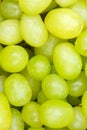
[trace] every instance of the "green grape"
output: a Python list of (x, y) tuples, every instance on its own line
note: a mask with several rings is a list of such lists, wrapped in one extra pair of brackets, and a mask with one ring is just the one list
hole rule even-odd
[(74, 97), (78, 97), (83, 95), (83, 94), (87, 89), (87, 78), (84, 71), (82, 71), (78, 77), (76, 79), (67, 81), (69, 88), (69, 95), (73, 96)]
[(44, 124), (41, 123), (39, 113), (40, 109), (40, 105), (38, 103), (34, 102), (29, 102), (29, 103), (24, 106), (23, 105), (22, 113), (22, 117), (25, 122), (30, 126), (33, 127), (37, 127), (37, 128), (42, 126)]
[(44, 1), (38, 0), (31, 0), (33, 1), (29, 0), (26, 0), (26, 2), (23, 0), (19, 0), (19, 5), (23, 12), (27, 14), (28, 15), (37, 15), (44, 11), (50, 4), (52, 0), (42, 0)]
[(87, 89), (82, 96), (81, 102), (82, 108), (83, 111), (85, 116), (87, 117)]
[(0, 75), (0, 92), (4, 93), (4, 82), (7, 77), (8, 76), (2, 75)]
[(75, 3), (77, 0), (55, 0), (57, 4), (58, 4), (62, 7), (67, 7)]
[(58, 6), (56, 2), (54, 1), (56, 0), (52, 0), (50, 4), (42, 13), (42, 14), (46, 13), (55, 8)]
[[(33, 16), (29, 16), (25, 14), (23, 14), (21, 18), (20, 24), (20, 28), (23, 39), (27, 42), (25, 43), (29, 44), (31, 46), (35, 47), (39, 47), (43, 45), (47, 42), (48, 37), (48, 33), (43, 21), (42, 20), (40, 16), (40, 15)], [(28, 2), (23, 2), (26, 3)]]
[(86, 53), (87, 47), (87, 29), (83, 30), (77, 38), (75, 43), (75, 47), (78, 53), (83, 56), (87, 56), (87, 51)]
[(37, 102), (40, 104), (42, 104), (47, 100), (48, 100), (46, 96), (43, 92), (42, 90), (42, 88), (38, 94), (37, 98)]
[(0, 12), (0, 22), (4, 21), (5, 19), (1, 14)]
[(75, 114), (75, 118), (74, 119), (68, 126), (70, 130), (85, 130), (87, 125), (87, 120), (84, 114), (83, 113), (82, 108), (78, 106), (76, 107), (74, 107)]
[(80, 15), (71, 9), (67, 8), (57, 8), (55, 9), (54, 9), (48, 12), (45, 18), (45, 24), (49, 32), (53, 35), (59, 38), (65, 39), (69, 39), (77, 37), (81, 32), (83, 29), (84, 24), (82, 18), (79, 16)]
[[(73, 121), (74, 117), (74, 111), (71, 105), (64, 101), (56, 99), (52, 100), (48, 100), (44, 103), (41, 105), (40, 110), (40, 116), (42, 123), (48, 127), (53, 128), (61, 128), (65, 127), (71, 123)], [(69, 115), (71, 116), (68, 116)]]
[(85, 70), (85, 66), (87, 62), (87, 57), (82, 56), (82, 70)]
[(87, 62), (85, 65), (85, 72), (87, 78)]
[(52, 55), (54, 47), (59, 43), (63, 42), (63, 39), (60, 39), (55, 37), (49, 33), (47, 42), (45, 43), (47, 44), (45, 44), (41, 47), (36, 48), (38, 47), (34, 47), (34, 54), (37, 55), (43, 55), (47, 57), (52, 64), (53, 59)]
[(22, 118), (21, 112), (18, 110), (14, 108), (11, 108), (12, 116), (12, 122), (10, 128), (7, 130), (24, 130), (24, 122)]
[(0, 60), (1, 68), (8, 72), (13, 72), (11, 73), (22, 71), (24, 69), (28, 62), (28, 58), (29, 58), (28, 54), (25, 49), (21, 46), (17, 45), (9, 45), (11, 46), (7, 46), (2, 49), (0, 53)]
[(23, 40), (21, 35), (20, 32), (19, 27), (19, 23), (20, 21), (16, 19), (9, 19), (5, 20), (1, 22), (0, 23), (0, 43), (5, 44), (3, 45), (8, 45), (17, 44)]
[(6, 97), (1, 91), (0, 94), (0, 130), (8, 130), (11, 124), (12, 118), (12, 116), (10, 106)]
[(80, 98), (82, 97), (75, 97), (68, 95), (66, 101), (67, 99), (67, 102), (73, 106), (79, 106), (81, 103), (81, 99)]
[(16, 1), (8, 0), (3, 0), (0, 6), (0, 11), (3, 17), (10, 19), (19, 19), (21, 16), (22, 12), (17, 2)]
[(32, 127), (31, 127), (27, 130), (45, 130), (45, 128), (41, 127), (36, 128)]
[(51, 66), (49, 60), (48, 61), (47, 57), (40, 55), (35, 55), (37, 56), (33, 56), (29, 61), (27, 65), (27, 69), (30, 76), (34, 79), (38, 80), (42, 80), (45, 76), (49, 74), (51, 70)]
[(15, 106), (22, 106), (26, 104), (31, 100), (32, 92), (30, 85), (26, 78), (22, 75), (17, 73), (14, 73), (12, 74), (5, 79), (4, 84), (4, 91), (7, 98), (10, 103), (11, 104)]
[(59, 75), (65, 79), (70, 80), (72, 80), (78, 77), (81, 71), (82, 67), (82, 60), (80, 56), (76, 51), (75, 48), (71, 43), (67, 42), (63, 42), (63, 43), (56, 45), (55, 49), (54, 47), (53, 56), (53, 63), (56, 70)]
[(87, 28), (87, 5), (85, 0), (77, 0), (77, 2), (76, 2), (69, 7), (74, 10), (76, 12), (81, 16), (84, 23), (84, 28)]
[(26, 77), (29, 83), (32, 90), (32, 100), (35, 100), (36, 99), (41, 87), (41, 82), (34, 79), (30, 77), (30, 74), (29, 76), (28, 72), (26, 67), (24, 70), (20, 72), (22, 74)]
[(62, 78), (56, 74), (50, 74), (46, 76), (42, 81), (42, 90), (48, 99), (64, 99), (68, 96), (69, 90), (67, 82)]

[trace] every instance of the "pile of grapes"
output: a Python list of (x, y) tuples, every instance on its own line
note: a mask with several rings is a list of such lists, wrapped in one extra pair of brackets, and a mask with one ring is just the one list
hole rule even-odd
[(0, 130), (87, 130), (87, 0), (0, 0)]

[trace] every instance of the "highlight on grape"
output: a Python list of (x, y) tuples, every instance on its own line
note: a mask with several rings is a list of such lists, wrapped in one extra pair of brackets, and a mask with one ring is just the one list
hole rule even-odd
[(0, 0), (0, 130), (87, 130), (87, 0)]

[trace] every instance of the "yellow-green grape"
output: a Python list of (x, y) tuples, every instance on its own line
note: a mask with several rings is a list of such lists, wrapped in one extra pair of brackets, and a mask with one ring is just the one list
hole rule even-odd
[(32, 91), (29, 83), (25, 77), (21, 74), (17, 73), (14, 73), (12, 74), (5, 79), (4, 84), (4, 92), (7, 98), (11, 105), (12, 104), (14, 106), (18, 106), (19, 107), (23, 106), (28, 103), (31, 99), (32, 95)]
[(52, 0), (50, 4), (42, 13), (43, 14), (48, 12), (53, 9), (57, 7), (59, 5), (54, 1), (56, 0)]
[(30, 74), (29, 76), (26, 66), (25, 69), (23, 71), (19, 72), (26, 77), (29, 83), (32, 90), (32, 100), (35, 100), (36, 99), (41, 87), (41, 82), (30, 77)]
[(87, 125), (87, 120), (83, 112), (81, 107), (78, 106), (73, 108), (75, 112), (75, 117), (73, 121), (68, 125), (68, 128), (71, 130), (85, 130)]
[(41, 89), (38, 94), (37, 98), (37, 102), (40, 104), (43, 104), (47, 99), (48, 101), (48, 99), (42, 90), (43, 89)]
[(62, 7), (67, 7), (75, 3), (77, 0), (55, 0), (57, 4), (61, 6)]
[(85, 70), (85, 66), (87, 62), (87, 57), (82, 56), (82, 70)]
[(48, 100), (41, 105), (40, 110), (40, 118), (43, 124), (47, 126), (47, 127), (54, 128), (62, 128), (67, 126), (73, 121), (75, 114), (74, 116), (74, 111), (72, 106), (68, 103), (64, 101), (55, 99), (51, 99), (53, 100)]
[(87, 57), (87, 50), (86, 52), (87, 48), (87, 29), (84, 29), (79, 35), (76, 39), (75, 43), (75, 47), (77, 51), (80, 55), (85, 56)]
[(78, 1), (74, 3), (74, 4), (69, 7), (70, 8), (74, 10), (76, 12), (81, 16), (84, 23), (84, 28), (87, 28), (87, 4), (85, 0), (78, 0)]
[(10, 128), (7, 130), (24, 130), (24, 122), (22, 118), (21, 112), (17, 109), (15, 108), (11, 108), (12, 118), (12, 122)]
[(1, 68), (8, 72), (14, 73), (17, 72), (22, 71), (26, 66), (28, 62), (29, 56), (27, 52), (22, 46), (16, 45), (10, 45), (5, 47), (1, 50), (0, 55), (0, 62)]
[(87, 90), (86, 90), (83, 95), (81, 101), (82, 109), (84, 113), (84, 114), (86, 117), (87, 119)]
[(40, 15), (35, 16), (31, 16), (24, 14), (23, 14), (21, 18), (20, 24), (20, 28), (23, 39), (27, 42), (25, 43), (29, 44), (31, 46), (35, 47), (39, 47), (43, 45), (47, 42), (48, 38), (48, 33), (43, 21), (42, 20), (40, 16)]
[(22, 113), (22, 117), (25, 122), (26, 123), (30, 126), (33, 127), (37, 127), (37, 128), (42, 126), (43, 125), (40, 119), (40, 114), (39, 116), (40, 110), (40, 105), (38, 103), (34, 102), (31, 102), (27, 103), (24, 107), (23, 105)]
[(69, 39), (77, 37), (81, 32), (83, 29), (84, 24), (82, 19), (79, 14), (72, 10), (73, 9), (65, 8), (57, 8), (55, 9), (54, 9), (48, 12), (48, 13), (45, 18), (45, 24), (49, 32), (55, 36), (63, 39)]
[(53, 50), (56, 45), (64, 41), (65, 40), (57, 38), (49, 33), (48, 35), (48, 39), (46, 43), (47, 44), (45, 44), (41, 47), (34, 47), (34, 54), (37, 55), (43, 55), (47, 57), (52, 64), (53, 60)]
[(26, 0), (26, 2), (23, 0), (17, 0), (19, 1), (19, 5), (23, 12), (29, 15), (37, 15), (44, 11), (50, 4), (52, 0), (42, 0), (44, 1), (38, 0), (31, 0), (33, 1), (29, 0)]
[(3, 0), (1, 3), (0, 7), (0, 11), (3, 17), (10, 19), (19, 19), (21, 17), (22, 11), (19, 6), (18, 2), (10, 0)]
[(85, 64), (85, 72), (87, 78), (87, 61)]
[(63, 43), (56, 45), (55, 49), (54, 47), (53, 56), (53, 63), (56, 70), (59, 75), (65, 79), (70, 80), (74, 79), (78, 77), (81, 71), (82, 67), (82, 60), (80, 56), (76, 51), (74, 45), (70, 44), (72, 43), (67, 42), (63, 42)]
[(0, 22), (4, 21), (5, 19), (1, 14), (0, 12)]
[(0, 23), (0, 43), (5, 44), (3, 45), (8, 45), (17, 44), (23, 40), (23, 39), (20, 33), (19, 26), (19, 20), (13, 19), (8, 19), (6, 20), (5, 20), (1, 22)]
[(7, 76), (3, 75), (0, 75), (0, 92), (4, 93), (4, 82)]
[(70, 129), (66, 127), (60, 128), (55, 128), (45, 127), (46, 130), (70, 130)]
[(8, 130), (10, 128), (12, 120), (12, 116), (10, 106), (6, 97), (3, 93), (0, 92), (0, 130)]

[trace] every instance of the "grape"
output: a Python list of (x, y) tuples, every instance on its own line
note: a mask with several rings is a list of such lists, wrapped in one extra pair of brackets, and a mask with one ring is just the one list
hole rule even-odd
[(12, 116), (10, 106), (8, 102), (7, 98), (4, 94), (0, 92), (0, 130), (8, 130), (11, 124), (12, 118)]
[(22, 106), (28, 103), (31, 99), (32, 95), (32, 91), (29, 83), (26, 78), (22, 75), (17, 73), (14, 73), (12, 74), (5, 79), (4, 84), (4, 91), (6, 95), (7, 98), (12, 105), (17, 106)]
[(48, 100), (46, 96), (42, 90), (42, 88), (38, 94), (37, 98), (37, 102), (40, 104), (42, 104), (47, 100)]
[(23, 40), (21, 34), (20, 35), (19, 24), (19, 20), (13, 19), (9, 19), (2, 21), (0, 24), (0, 42), (5, 45), (8, 45), (17, 44)]
[(4, 92), (4, 85), (3, 87), (4, 84), (4, 80), (5, 82), (6, 76), (4, 75), (0, 75), (0, 92)]
[(43, 55), (47, 57), (52, 64), (53, 60), (53, 56), (52, 53), (53, 55), (53, 50), (56, 45), (64, 41), (65, 40), (61, 39), (55, 37), (49, 33), (48, 36), (48, 41), (45, 43), (47, 44), (45, 44), (41, 47), (36, 48), (38, 47), (34, 47), (34, 54), (37, 55)]
[(28, 62), (29, 56), (25, 49), (22, 47), (18, 45), (9, 45), (11, 46), (7, 46), (2, 49), (0, 55), (0, 60), (1, 68), (8, 72), (13, 72), (11, 73), (22, 71), (26, 66)]
[(87, 120), (84, 114), (83, 113), (82, 108), (78, 106), (76, 107), (74, 107), (75, 115), (75, 117), (71, 124), (68, 125), (70, 126), (68, 126), (70, 130), (85, 130), (87, 125)]
[(76, 79), (67, 81), (69, 88), (69, 95), (73, 96), (74, 97), (78, 97), (84, 94), (84, 93), (87, 89), (87, 78), (84, 71), (82, 71), (78, 77)]
[(29, 83), (32, 90), (32, 100), (35, 100), (36, 99), (41, 87), (41, 82), (34, 79), (30, 77), (30, 74), (29, 76), (28, 72), (26, 67), (24, 70), (20, 72), (22, 74), (26, 77)]
[(16, 1), (8, 0), (3, 0), (0, 7), (0, 11), (3, 17), (11, 19), (13, 18), (14, 19), (19, 19), (21, 16), (22, 12), (17, 2)]
[[(40, 117), (43, 124), (49, 127), (54, 128), (60, 128), (65, 127), (71, 123), (73, 121), (74, 117), (74, 111), (71, 105), (66, 102), (61, 100), (54, 99), (52, 100), (48, 100), (41, 105), (40, 110)], [(68, 116), (69, 115), (71, 116)]]
[(22, 118), (21, 112), (18, 110), (14, 108), (11, 108), (12, 116), (12, 122), (10, 127), (9, 130), (24, 130), (24, 122)]
[(67, 7), (75, 3), (77, 0), (72, 0), (74, 1), (70, 0), (55, 0), (57, 4), (58, 4), (62, 7)]
[(22, 110), (22, 117), (25, 122), (30, 126), (33, 127), (37, 127), (37, 128), (42, 126), (43, 124), (41, 122), (39, 114), (40, 109), (40, 105), (38, 103), (34, 102), (30, 102), (24, 106)]
[(45, 18), (45, 24), (49, 32), (53, 35), (59, 38), (65, 39), (69, 39), (77, 37), (81, 32), (83, 29), (84, 24), (82, 18), (79, 16), (80, 15), (71, 9), (67, 8), (56, 8), (58, 9), (54, 9), (48, 12)]
[(87, 5), (86, 0), (77, 0), (75, 3), (70, 6), (70, 8), (74, 10), (76, 12), (82, 17), (84, 24), (84, 28), (86, 28), (87, 26)]
[(87, 51), (86, 53), (87, 47), (87, 29), (85, 29), (85, 30), (81, 32), (79, 36), (76, 38), (75, 47), (78, 53), (83, 56), (87, 56)]
[(63, 42), (63, 43), (56, 45), (55, 49), (54, 47), (53, 56), (53, 63), (56, 70), (59, 75), (65, 79), (70, 80), (74, 79), (78, 77), (81, 71), (82, 67), (82, 60), (80, 56), (76, 51), (75, 48), (71, 43), (67, 42)]
[(29, 61), (27, 65), (27, 69), (29, 74), (32, 78), (40, 81), (41, 80), (47, 75), (49, 74), (51, 70), (51, 66), (49, 60), (48, 61), (47, 57), (40, 55), (36, 55), (38, 56), (33, 56)]
[(44, 93), (48, 99), (54, 99), (58, 98), (59, 99), (63, 99), (67, 97), (69, 92), (69, 90), (67, 82), (62, 78), (56, 74), (49, 74), (49, 75), (45, 77), (42, 81), (42, 89)]
[(31, 0), (33, 1), (29, 0), (26, 0), (26, 2), (23, 0), (19, 0), (19, 5), (23, 12), (27, 14), (28, 15), (37, 15), (44, 11), (50, 4), (52, 0), (43, 0), (45, 1), (37, 0)]
[(23, 14), (21, 18), (20, 24), (20, 28), (23, 39), (27, 42), (25, 43), (29, 44), (31, 46), (35, 47), (39, 47), (43, 45), (47, 42), (48, 37), (48, 33), (46, 28), (40, 16), (40, 15), (33, 16), (29, 16), (25, 14)]

